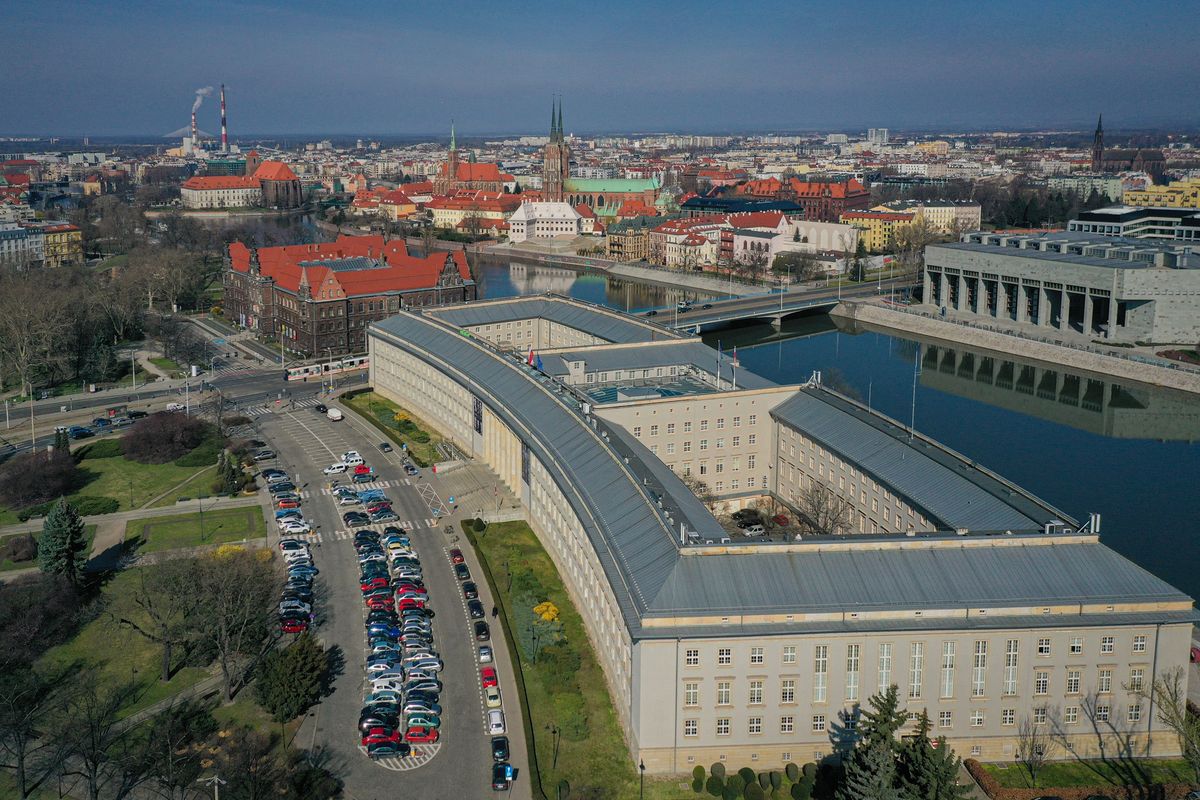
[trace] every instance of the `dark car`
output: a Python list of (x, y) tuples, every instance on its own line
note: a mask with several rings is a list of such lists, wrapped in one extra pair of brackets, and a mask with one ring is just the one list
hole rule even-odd
[(458, 579), (462, 581), (467, 581), (471, 579), (471, 574), (468, 568), (465, 564), (455, 564), (454, 567), (455, 574)]
[(403, 758), (411, 755), (411, 747), (405, 742), (397, 742), (395, 743), (380, 743), (367, 745), (367, 756), (374, 759), (396, 757)]
[(482, 619), (487, 615), (483, 606), (478, 599), (468, 601), (467, 605), (469, 614), (472, 619)]
[(93, 421), (93, 426), (96, 428), (104, 428), (111, 427), (112, 424), (110, 420), (106, 418), (95, 418)]
[(381, 452), (388, 453), (392, 453), (393, 449), (391, 444), (387, 442), (381, 442), (378, 446)]
[(505, 791), (510, 788), (513, 769), (511, 765), (505, 762), (493, 764), (492, 773), (492, 787), (494, 791)]
[(492, 756), (495, 762), (506, 762), (510, 758), (509, 742), (506, 736), (499, 736), (491, 738)]
[(328, 409), (324, 404), (319, 403), (314, 406), (314, 410), (318, 413), (322, 414), (327, 413)]
[(462, 584), (462, 588), (465, 599), (472, 600), (478, 598), (478, 592), (476, 584), (473, 582), (466, 582)]
[[(258, 439), (252, 439), (247, 442), (248, 447), (255, 448), (266, 448), (266, 442)], [(127, 414), (132, 418), (138, 415), (145, 416), (144, 412), (137, 412), (131, 411)]]
[[(126, 415), (132, 419), (139, 419), (148, 417), (148, 412), (137, 410), (129, 410)], [(251, 446), (259, 447), (263, 444), (253, 444), (252, 442)]]
[(364, 708), (360, 716), (359, 728), (360, 732), (365, 733), (372, 727), (384, 727), (395, 728), (399, 726), (399, 715), (398, 710), (394, 713), (387, 710), (381, 710), (380, 706), (369, 706)]
[(292, 483), (288, 481), (281, 481), (268, 485), (268, 491), (273, 495), (277, 495), (283, 493), (290, 493), (295, 492), (297, 487)]
[(68, 435), (70, 439), (81, 439), (90, 437), (94, 435), (94, 432), (88, 428), (80, 426), (71, 426), (68, 430)]
[(706, 303), (701, 306), (702, 310), (712, 309), (712, 304), (710, 303)]
[(658, 314), (657, 310), (651, 309), (644, 314), (648, 317), (655, 316)]
[(477, 621), (474, 626), (475, 637), (477, 641), (490, 641), (490, 629), (487, 623), (483, 621)]
[(757, 522), (760, 521), (758, 510), (753, 509), (744, 509), (733, 512), (731, 515), (732, 519), (739, 521), (748, 519), (752, 519)]

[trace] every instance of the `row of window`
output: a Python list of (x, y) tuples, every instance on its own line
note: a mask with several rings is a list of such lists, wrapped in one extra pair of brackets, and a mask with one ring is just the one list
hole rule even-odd
[[(676, 422), (665, 423), (665, 435), (673, 435), (676, 431)], [(649, 436), (655, 436), (659, 435), (661, 425), (653, 424), (648, 427)], [(682, 426), (682, 433), (688, 433), (693, 431), (693, 421), (683, 421)], [(699, 420), (698, 427), (699, 431), (703, 432), (709, 430), (709, 419)], [(715, 430), (725, 429), (726, 418), (715, 418)], [(731, 427), (742, 427), (742, 416), (732, 416), (731, 421)], [(757, 425), (757, 414), (748, 415), (747, 425)], [(635, 436), (640, 438), (642, 434), (642, 426), (635, 426), (633, 430)], [(752, 435), (750, 444), (754, 444)]]

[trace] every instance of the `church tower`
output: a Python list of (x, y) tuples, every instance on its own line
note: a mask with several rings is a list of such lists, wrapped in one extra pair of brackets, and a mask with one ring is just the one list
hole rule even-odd
[(458, 187), (458, 172), (459, 162), (454, 125), (452, 121), (449, 150), (443, 173), (436, 176), (434, 183), (434, 193), (440, 195), (448, 195), (454, 192)]
[(1091, 158), (1091, 170), (1098, 173), (1103, 171), (1104, 149), (1103, 141), (1102, 114), (1098, 119), (1097, 126), (1094, 135)]
[(544, 201), (559, 202), (564, 201), (565, 185), (569, 175), (570, 152), (564, 137), (562, 120), (561, 101), (556, 105), (552, 103), (550, 138), (544, 150), (542, 192)]

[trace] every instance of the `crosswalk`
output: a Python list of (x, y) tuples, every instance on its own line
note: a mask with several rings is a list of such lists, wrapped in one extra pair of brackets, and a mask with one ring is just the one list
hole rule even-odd
[[(364, 489), (378, 489), (397, 488), (401, 486), (409, 486), (413, 485), (410, 479), (383, 480), (376, 480), (361, 484), (348, 484), (351, 488), (360, 487)], [(326, 496), (331, 496), (335, 494), (333, 489), (327, 487), (319, 489), (319, 494)]]
[(428, 530), (436, 529), (441, 521), (435, 517), (415, 520), (399, 520), (389, 523), (345, 530), (338, 530), (326, 533), (317, 531), (306, 534), (299, 534), (287, 537), (315, 543), (320, 543), (326, 541), (346, 541), (354, 538), (355, 533), (366, 530), (373, 530), (378, 533), (382, 533), (383, 528), (388, 526), (397, 527), (405, 531)]
[(301, 400), (291, 401), (272, 401), (264, 405), (245, 408), (240, 411), (243, 415), (253, 418), (278, 413), (285, 413), (294, 409), (301, 409), (314, 407), (320, 403), (320, 398), (312, 396)]

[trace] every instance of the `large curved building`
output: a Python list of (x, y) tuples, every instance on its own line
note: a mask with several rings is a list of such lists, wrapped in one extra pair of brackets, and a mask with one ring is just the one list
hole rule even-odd
[[(1060, 727), (1084, 751), (1094, 748), (1097, 729), (1133, 743), (1140, 754), (1173, 755), (1179, 747), (1137, 690), (1170, 668), (1187, 665), (1192, 623), (1197, 619), (1191, 599), (1099, 543), (1096, 520), (1083, 526), (995, 474), (813, 382), (785, 387), (751, 373), (703, 344), (641, 319), (554, 295), (401, 313), (370, 327), (371, 380), (375, 390), (413, 411), (474, 457), (488, 464), (524, 504), (531, 526), (554, 560), (586, 623), (635, 761), (656, 773), (680, 773), (718, 760), (767, 767), (824, 757), (864, 698), (894, 682), (910, 713), (924, 709), (960, 754), (987, 760), (1012, 760), (1021, 721)], [(751, 505), (806, 508), (814, 492), (824, 492), (842, 504), (833, 535), (776, 540), (735, 536), (712, 514)], [(704, 482), (707, 506), (692, 489)]]

